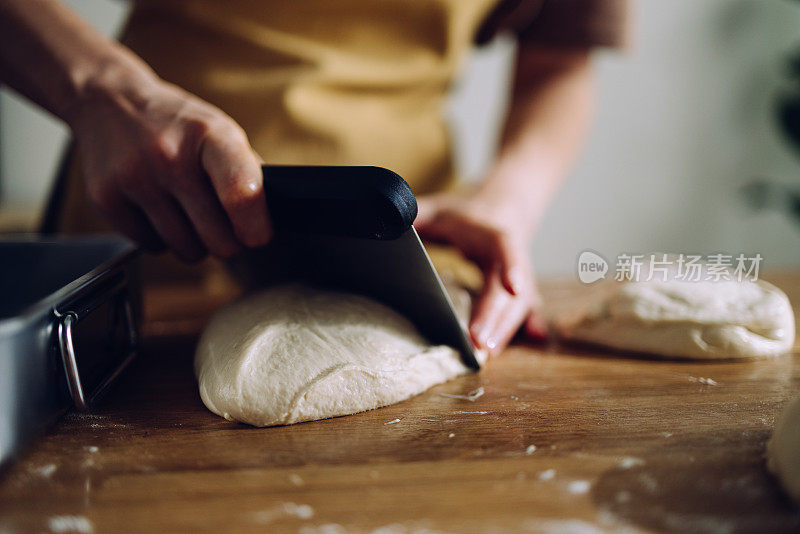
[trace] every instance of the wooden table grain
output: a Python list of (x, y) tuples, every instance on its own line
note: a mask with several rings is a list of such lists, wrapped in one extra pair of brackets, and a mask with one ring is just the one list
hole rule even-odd
[[(777, 414), (792, 396), (800, 393), (800, 360), (797, 352), (772, 360), (706, 363), (655, 360), (583, 348), (516, 344), (478, 374), (458, 378), (400, 404), (352, 416), (261, 430), (223, 420), (205, 409), (198, 395), (191, 364), (197, 329), (219, 301), (180, 306), (192, 298), (150, 294), (146, 344), (138, 360), (99, 409), (90, 414), (69, 413), (50, 434), (39, 440), (0, 480), (0, 532), (291, 532), (314, 533), (365, 532), (394, 533), (419, 532), (704, 532), (800, 532), (800, 514), (784, 497), (764, 467), (764, 450)], [(800, 275), (777, 277), (794, 302), (800, 302)], [(546, 295), (556, 299), (574, 285), (545, 284)], [(441, 393), (466, 394), (480, 387), (485, 393), (473, 401), (445, 397)], [(182, 310), (180, 321), (168, 320)]]

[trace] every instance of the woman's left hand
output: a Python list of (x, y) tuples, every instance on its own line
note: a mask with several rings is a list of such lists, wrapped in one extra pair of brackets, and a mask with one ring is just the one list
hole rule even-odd
[(476, 196), (447, 193), (422, 197), (418, 200), (419, 214), (414, 224), (423, 239), (451, 245), (479, 266), (484, 275), (484, 285), (473, 307), (469, 331), (475, 345), (493, 355), (502, 351), (523, 324), (527, 334), (534, 339), (544, 339), (546, 335), (546, 324), (541, 314), (541, 299), (535, 284), (528, 246), (528, 230), (501, 214), (500, 210)]

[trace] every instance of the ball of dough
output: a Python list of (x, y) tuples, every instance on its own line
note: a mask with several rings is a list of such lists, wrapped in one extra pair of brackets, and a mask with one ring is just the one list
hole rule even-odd
[(792, 349), (795, 332), (793, 311), (786, 295), (771, 284), (761, 281), (743, 281), (729, 280), (693, 282), (671, 278), (664, 280), (614, 282), (601, 283), (581, 304), (555, 318), (555, 330), (564, 339), (585, 342), (622, 350), (641, 352), (670, 357), (706, 359), (750, 358), (776, 356)]
[(213, 412), (226, 418), (258, 426), (280, 425), (351, 414), (399, 402), (467, 371), (457, 351), (447, 346), (431, 346), (410, 321), (387, 306), (363, 296), (317, 289), (295, 284), (274, 287), (246, 297), (219, 311), (212, 319), (201, 336), (195, 357), (195, 369), (203, 402)]
[(767, 463), (769, 470), (777, 476), (785, 490), (796, 502), (800, 505), (800, 397), (797, 397), (788, 404), (778, 419), (771, 439), (768, 444), (767, 450), (768, 458)]

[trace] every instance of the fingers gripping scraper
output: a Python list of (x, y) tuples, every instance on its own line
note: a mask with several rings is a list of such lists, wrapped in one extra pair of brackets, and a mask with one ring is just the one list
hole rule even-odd
[(407, 183), (397, 173), (378, 167), (263, 166), (265, 195), (276, 232), (275, 245), (280, 254), (271, 256), (285, 265), (287, 274), (316, 284), (360, 293), (384, 302), (409, 318), (432, 343), (449, 345), (459, 351), (465, 364), (477, 370), (480, 364), (465, 327), (458, 319), (452, 302), (412, 224), (417, 214), (417, 201)]

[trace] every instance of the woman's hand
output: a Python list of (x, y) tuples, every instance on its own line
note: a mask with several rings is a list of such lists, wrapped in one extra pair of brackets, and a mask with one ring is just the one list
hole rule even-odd
[(228, 258), (244, 246), (253, 247), (262, 245), (270, 239), (271, 229), (263, 191), (260, 159), (253, 151), (243, 130), (227, 115), (217, 108), (188, 93), (153, 76), (113, 70), (86, 84), (69, 121), (76, 139), (85, 175), (88, 196), (107, 221), (121, 232), (151, 250), (170, 248), (181, 260), (196, 261), (208, 254)]
[(50, 0), (5, 0), (0, 3), (0, 79), (69, 124), (77, 142), (86, 177), (87, 194), (111, 225), (147, 248), (160, 249), (166, 245), (184, 260), (197, 260), (209, 253), (222, 257), (233, 255), (243, 246), (260, 246), (270, 239), (271, 231), (262, 185), (260, 163), (241, 128), (221, 110), (160, 79), (150, 67), (128, 49), (102, 35), (64, 5)]
[(529, 257), (528, 230), (501, 215), (502, 210), (474, 195), (439, 194), (419, 199), (419, 215), (414, 224), (423, 239), (452, 245), (480, 267), (484, 276), (484, 286), (474, 305), (469, 327), (470, 335), (478, 348), (488, 349), (491, 356), (501, 351), (524, 323), (526, 333), (533, 338), (542, 339), (546, 336), (546, 324), (540, 313), (541, 300), (534, 281), (532, 266)]

